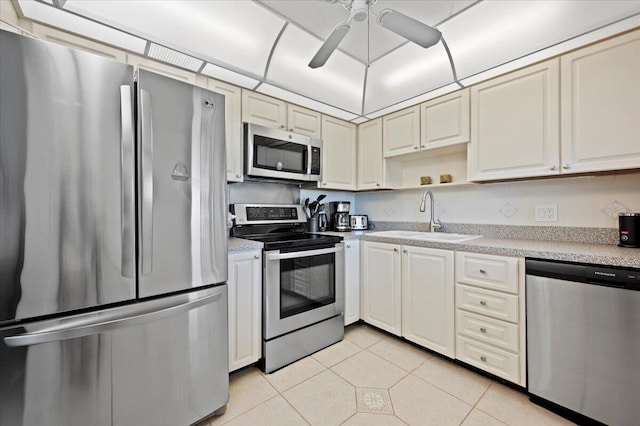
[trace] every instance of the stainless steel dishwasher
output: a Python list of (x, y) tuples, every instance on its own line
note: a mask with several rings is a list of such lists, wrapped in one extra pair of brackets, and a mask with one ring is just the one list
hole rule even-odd
[(640, 270), (554, 262), (527, 259), (526, 266), (528, 388), (532, 401), (555, 408), (562, 407), (580, 415), (611, 425), (640, 425), (640, 314)]

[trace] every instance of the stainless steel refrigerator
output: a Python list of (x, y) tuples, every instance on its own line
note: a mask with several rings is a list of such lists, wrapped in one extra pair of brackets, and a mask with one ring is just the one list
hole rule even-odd
[(133, 67), (93, 55), (0, 30), (0, 302), (0, 425), (154, 425), (188, 425), (223, 409), (228, 400), (226, 194), (224, 135), (224, 96), (150, 72), (140, 71), (134, 84)]

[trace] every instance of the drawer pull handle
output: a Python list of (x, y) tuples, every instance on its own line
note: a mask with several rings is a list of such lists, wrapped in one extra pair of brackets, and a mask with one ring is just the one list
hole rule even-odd
[(487, 360), (486, 356), (482, 355), (480, 358), (481, 361), (483, 362), (487, 362)]
[(482, 269), (481, 269), (478, 271), (482, 274), (486, 274), (486, 270)]
[(487, 302), (485, 300), (481, 300), (479, 303), (481, 304), (479, 305), (486, 306)]
[(480, 332), (485, 333), (487, 332), (487, 329), (485, 327), (481, 327), (480, 330)]

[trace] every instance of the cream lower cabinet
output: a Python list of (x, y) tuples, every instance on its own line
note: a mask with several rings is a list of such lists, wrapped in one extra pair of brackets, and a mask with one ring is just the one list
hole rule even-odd
[(322, 138), (323, 142), (322, 153), (322, 180), (318, 183), (318, 187), (324, 189), (331, 189), (352, 190), (356, 190), (356, 154), (357, 132), (356, 125), (330, 116), (322, 115)]
[(360, 318), (360, 242), (358, 238), (345, 238), (344, 244), (345, 268), (345, 297), (344, 316), (345, 326), (358, 321)]
[(408, 340), (452, 358), (455, 358), (454, 283), (454, 251), (408, 246), (403, 246), (402, 253), (402, 336)]
[(456, 252), (456, 294), (455, 298), (456, 314), (456, 358), (464, 362), (522, 386), (526, 386), (525, 297), (524, 284), (524, 260), (519, 258), (472, 253)]
[(361, 262), (362, 269), (361, 274), (362, 319), (366, 322), (396, 335), (401, 336), (402, 317), (401, 310), (402, 306), (401, 293), (401, 245), (366, 241), (362, 241)]
[(261, 358), (262, 308), (262, 250), (230, 253), (228, 257), (228, 304), (229, 338), (229, 371), (233, 371), (256, 362)]
[(454, 300), (454, 257), (452, 251), (365, 241), (362, 244), (362, 302), (363, 312), (362, 319), (366, 322), (449, 357), (455, 357)]

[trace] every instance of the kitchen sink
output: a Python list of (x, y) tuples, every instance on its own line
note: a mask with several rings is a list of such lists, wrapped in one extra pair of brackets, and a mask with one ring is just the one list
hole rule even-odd
[(382, 231), (370, 233), (367, 235), (381, 237), (397, 238), (412, 239), (428, 241), (438, 242), (459, 243), (483, 237), (481, 235), (461, 234), (455, 233), (433, 232), (410, 231), (398, 230), (391, 230), (387, 231)]

